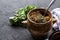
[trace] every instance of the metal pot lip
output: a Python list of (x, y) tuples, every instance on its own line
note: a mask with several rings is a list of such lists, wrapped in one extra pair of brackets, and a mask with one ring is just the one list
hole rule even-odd
[(31, 11), (40, 9), (41, 10), (46, 10), (43, 8), (35, 8), (37, 9), (30, 10), (27, 15), (28, 20), (33, 23), (36, 24), (45, 24), (52, 21), (52, 15), (50, 11), (47, 12), (49, 12), (51, 16), (50, 20), (44, 23), (37, 23), (33, 21), (29, 18), (29, 14)]
[(60, 34), (60, 30), (54, 32), (50, 35), (49, 40), (54, 40), (52, 39), (55, 35)]

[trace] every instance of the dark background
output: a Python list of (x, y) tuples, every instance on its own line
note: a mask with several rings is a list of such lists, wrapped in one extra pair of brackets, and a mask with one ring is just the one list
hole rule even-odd
[[(33, 40), (33, 39), (29, 32), (26, 28), (22, 27), (17, 27), (17, 28), (10, 26), (8, 19), (9, 21), (8, 17), (9, 19), (9, 17), (14, 15), (15, 13), (14, 12), (20, 8), (23, 8), (27, 5), (33, 5), (37, 7), (45, 7), (46, 8), (50, 2), (52, 0), (0, 0), (0, 40)], [(56, 1), (52, 6), (50, 9), (50, 11), (55, 8), (56, 8), (60, 7), (60, 0), (56, 0)]]

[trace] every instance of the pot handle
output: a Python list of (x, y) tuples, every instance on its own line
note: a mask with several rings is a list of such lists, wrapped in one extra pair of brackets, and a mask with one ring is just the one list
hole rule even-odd
[[(24, 20), (26, 21), (22, 21), (22, 25), (23, 24), (27, 26), (27, 21), (29, 20)], [(53, 24), (57, 22), (58, 21), (54, 18), (52, 18), (52, 20)]]
[(26, 26), (27, 26), (27, 21), (29, 20), (24, 20), (26, 21), (22, 21), (22, 24)]
[(58, 21), (54, 18), (52, 18), (52, 20), (53, 24), (57, 22)]

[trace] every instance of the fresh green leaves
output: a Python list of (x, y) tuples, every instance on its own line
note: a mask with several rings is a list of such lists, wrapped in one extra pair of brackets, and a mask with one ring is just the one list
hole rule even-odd
[(29, 5), (24, 8), (21, 8), (17, 10), (16, 14), (12, 17), (9, 17), (9, 21), (11, 25), (20, 25), (22, 21), (26, 20), (27, 18), (27, 13), (31, 10), (37, 8), (34, 6)]
[(20, 19), (18, 20), (25, 20), (26, 18), (26, 14), (24, 9), (20, 9), (16, 12), (18, 13), (14, 15)]
[(25, 7), (25, 11), (28, 12), (33, 9), (37, 7), (29, 5)]

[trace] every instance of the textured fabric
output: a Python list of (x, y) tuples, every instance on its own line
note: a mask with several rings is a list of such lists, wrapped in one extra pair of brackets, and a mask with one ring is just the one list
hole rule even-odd
[(56, 8), (51, 11), (53, 18), (54, 16), (57, 21), (53, 26), (54, 30), (56, 31), (60, 30), (60, 8)]

